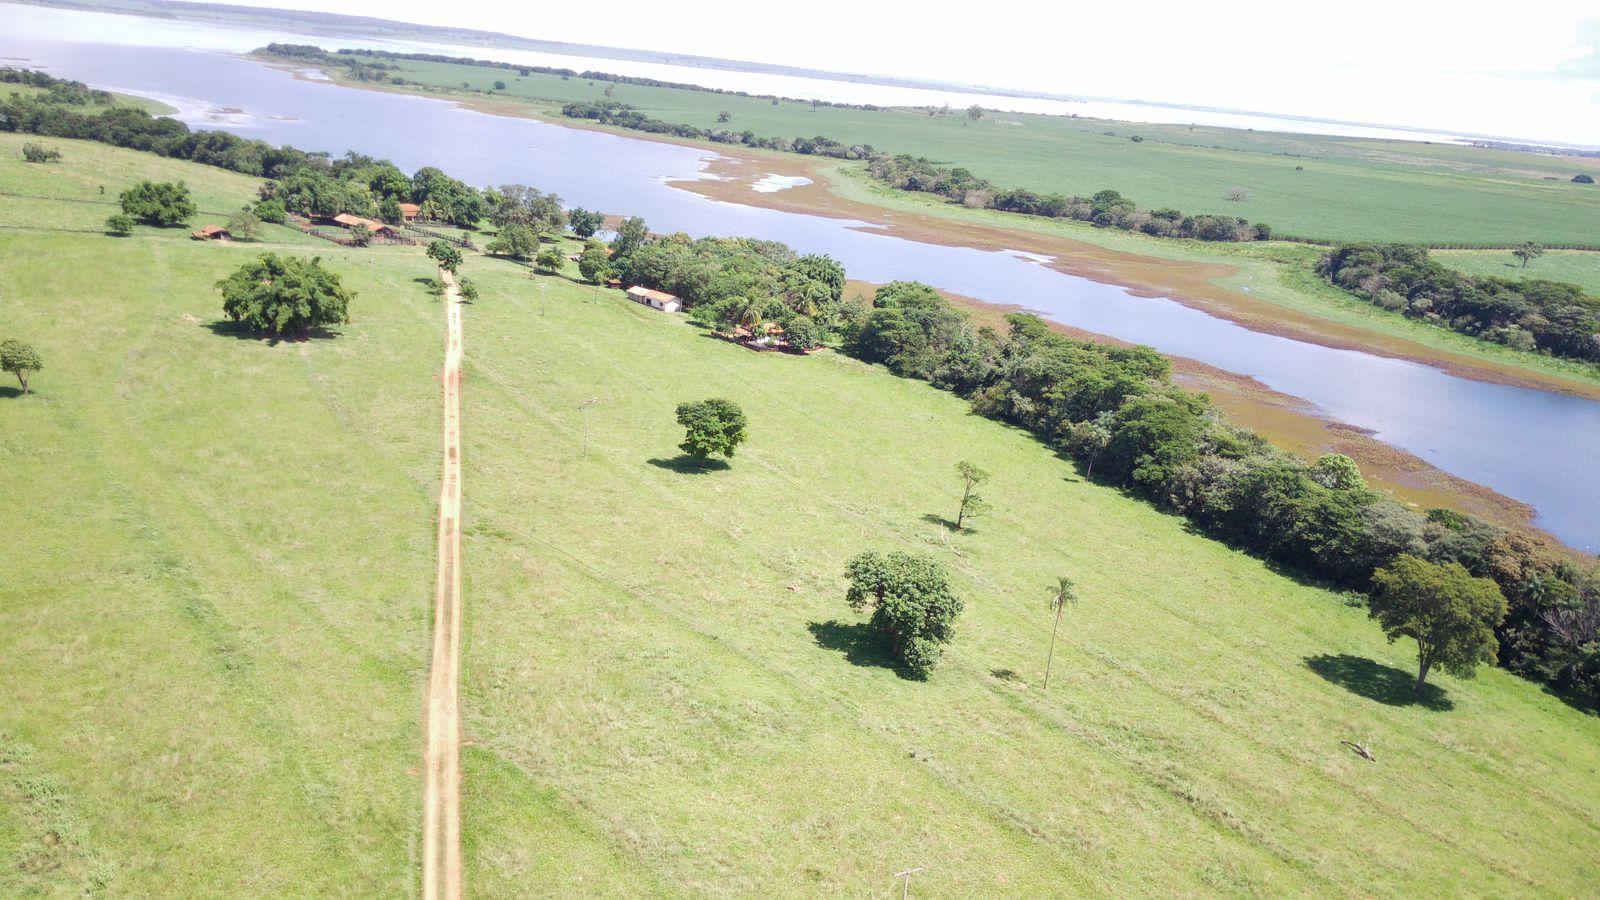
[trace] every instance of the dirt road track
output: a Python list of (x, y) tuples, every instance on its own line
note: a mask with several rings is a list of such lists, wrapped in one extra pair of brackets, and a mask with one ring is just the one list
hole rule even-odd
[(459, 900), (462, 895), (462, 877), (460, 827), (460, 725), (458, 699), (462, 591), (460, 525), (461, 512), (460, 369), (462, 356), (461, 299), (454, 276), (441, 270), (446, 289), (443, 300), (447, 327), (446, 350), (441, 376), (443, 395), (443, 469), (439, 501), (437, 564), (432, 657), (426, 704), (426, 728), (422, 897), (426, 900)]

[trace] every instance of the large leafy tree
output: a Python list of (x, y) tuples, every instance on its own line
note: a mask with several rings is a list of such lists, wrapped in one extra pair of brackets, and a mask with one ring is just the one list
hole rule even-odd
[(456, 272), (464, 259), (459, 249), (447, 242), (440, 240), (436, 240), (430, 243), (426, 251), (427, 256), (435, 260), (439, 267), (452, 273)]
[(1497, 659), (1497, 644), (1494, 630), (1506, 617), (1507, 605), (1499, 587), (1491, 579), (1474, 577), (1457, 561), (1439, 565), (1404, 553), (1388, 566), (1373, 572), (1374, 590), (1369, 598), (1370, 616), (1378, 621), (1391, 642), (1403, 636), (1417, 640), (1419, 668), (1415, 689), (1420, 692), (1431, 669), (1436, 666), (1464, 678), (1472, 677), (1479, 662), (1494, 663)]
[(590, 238), (604, 225), (604, 217), (602, 213), (588, 210), (582, 207), (575, 207), (567, 213), (568, 223), (575, 234), (583, 238)]
[(31, 345), (16, 339), (7, 339), (0, 343), (0, 371), (10, 372), (18, 378), (23, 394), (29, 393), (29, 380), (32, 374), (43, 368), (41, 357)]
[(581, 276), (586, 280), (597, 283), (608, 276), (610, 255), (602, 242), (591, 239), (586, 243), (578, 261), (578, 265)]
[(871, 626), (885, 638), (895, 659), (914, 677), (927, 678), (942, 656), (943, 645), (953, 638), (954, 623), (965, 605), (952, 589), (943, 566), (933, 557), (896, 552), (885, 554), (870, 551), (857, 555), (847, 563), (846, 574), (849, 584), (846, 600), (856, 611), (872, 608)]
[(617, 234), (611, 245), (614, 258), (625, 259), (633, 254), (639, 247), (643, 245), (648, 235), (648, 229), (644, 220), (640, 217), (634, 216), (623, 221), (619, 226)]
[(303, 337), (316, 327), (346, 323), (348, 319), (348, 304), (354, 295), (343, 287), (337, 275), (323, 268), (319, 258), (282, 257), (269, 252), (248, 263), (217, 284), (224, 297), (224, 314), (255, 332), (274, 336)]
[(196, 207), (184, 182), (180, 181), (176, 183), (143, 181), (119, 195), (122, 211), (146, 224), (165, 227), (181, 224), (196, 213)]
[(842, 265), (830, 256), (813, 254), (799, 257), (790, 268), (826, 286), (830, 301), (837, 302), (841, 299), (846, 279), (845, 271)]
[(678, 446), (685, 453), (702, 462), (714, 453), (732, 458), (738, 445), (746, 438), (746, 419), (740, 407), (728, 399), (712, 398), (707, 400), (679, 404), (676, 413), (678, 423), (686, 428), (685, 440)]
[(519, 259), (530, 259), (538, 252), (539, 242), (534, 232), (527, 225), (517, 222), (512, 222), (503, 226), (496, 238), (487, 245), (487, 253)]

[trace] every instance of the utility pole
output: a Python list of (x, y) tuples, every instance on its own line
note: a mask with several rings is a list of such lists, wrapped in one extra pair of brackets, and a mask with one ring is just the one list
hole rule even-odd
[(926, 867), (917, 867), (894, 874), (894, 877), (903, 878), (903, 891), (902, 896), (903, 900), (908, 900), (909, 896), (909, 881), (911, 874), (922, 870)]
[(582, 454), (586, 459), (589, 442), (589, 412), (598, 402), (598, 396), (581, 402), (578, 407), (583, 421), (583, 449)]

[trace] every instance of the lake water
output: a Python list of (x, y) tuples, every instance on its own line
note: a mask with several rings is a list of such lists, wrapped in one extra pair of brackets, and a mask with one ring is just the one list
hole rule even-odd
[[(1431, 367), (1257, 333), (1163, 298), (1137, 298), (1121, 288), (1059, 273), (1019, 254), (944, 247), (895, 238), (860, 223), (799, 215), (712, 200), (667, 186), (667, 181), (698, 178), (714, 152), (471, 112), (441, 100), (347, 89), (216, 52), (23, 38), (13, 32), (0, 38), (0, 54), (102, 87), (167, 99), (190, 124), (337, 154), (349, 149), (390, 159), (407, 171), (431, 164), (477, 185), (524, 183), (559, 193), (568, 204), (645, 217), (655, 231), (681, 230), (694, 235), (747, 235), (783, 241), (801, 252), (829, 253), (843, 263), (852, 277), (872, 281), (913, 279), (990, 302), (1020, 304), (1062, 322), (1254, 377), (1273, 389), (1309, 400), (1332, 418), (1373, 431), (1378, 439), (1411, 452), (1446, 471), (1528, 503), (1538, 511), (1537, 523), (1571, 545), (1592, 552), (1600, 548), (1600, 478), (1593, 469), (1600, 443), (1600, 403), (1541, 391), (1488, 384), (1451, 376)], [(214, 118), (205, 111), (219, 108), (243, 110)]]

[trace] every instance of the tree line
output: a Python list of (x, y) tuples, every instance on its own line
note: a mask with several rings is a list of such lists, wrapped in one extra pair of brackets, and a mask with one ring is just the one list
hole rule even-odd
[[(1322, 257), (1316, 271), (1331, 283), (1385, 310), (1516, 349), (1600, 363), (1600, 298), (1588, 296), (1579, 285), (1535, 279), (1517, 281), (1493, 276), (1475, 276), (1456, 272), (1431, 259), (1425, 248), (1407, 244), (1354, 243), (1340, 246)], [(1525, 262), (1538, 254), (1538, 247), (1529, 244), (1514, 251)]]
[(92, 88), (81, 82), (56, 78), (45, 73), (34, 70), (5, 67), (0, 69), (0, 84), (15, 84), (44, 89), (49, 102), (77, 106), (110, 106), (115, 99), (109, 91)]
[(729, 333), (741, 328), (751, 331), (772, 323), (782, 328), (789, 347), (802, 351), (837, 339), (863, 311), (864, 304), (844, 299), (845, 270), (838, 262), (824, 255), (799, 255), (782, 243), (748, 238), (693, 238), (681, 233), (645, 240), (643, 220), (626, 221), (612, 247), (607, 271), (632, 283), (673, 293), (683, 301), (694, 321)]
[(1250, 241), (1271, 239), (1273, 229), (1265, 223), (1252, 224), (1243, 218), (1213, 214), (1189, 215), (1172, 208), (1144, 209), (1115, 190), (1101, 190), (1090, 197), (1070, 196), (1059, 193), (1039, 193), (1023, 188), (1000, 188), (962, 167), (939, 166), (924, 158), (903, 154), (892, 156), (881, 154), (872, 157), (868, 169), (871, 176), (895, 189), (936, 194), (966, 206), (1051, 218), (1065, 218), (1162, 237), (1177, 237), (1211, 241)]
[(719, 128), (702, 128), (684, 123), (674, 123), (648, 116), (628, 104), (616, 101), (569, 102), (561, 108), (564, 116), (655, 134), (666, 134), (682, 138), (711, 140), (720, 143), (843, 159), (858, 160), (873, 158), (877, 153), (870, 144), (847, 145), (823, 136), (787, 138), (777, 137), (762, 137), (747, 129), (741, 131)]

